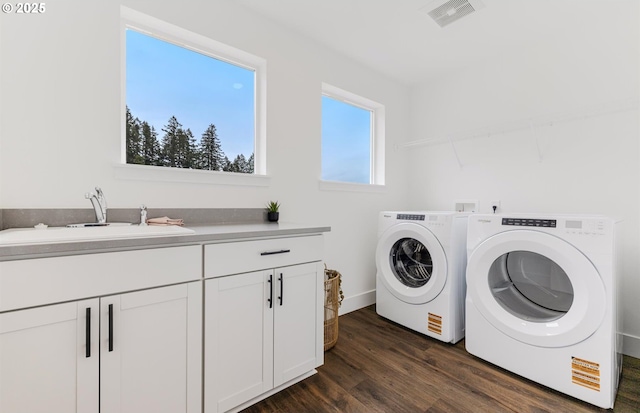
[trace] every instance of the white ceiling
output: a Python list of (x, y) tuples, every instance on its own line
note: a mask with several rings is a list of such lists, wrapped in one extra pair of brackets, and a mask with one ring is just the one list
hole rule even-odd
[(481, 0), (485, 7), (441, 29), (423, 9), (433, 0), (234, 0), (238, 3), (293, 31), (323, 44), (405, 84), (419, 83), (452, 70), (476, 64), (485, 59), (491, 59), (529, 47), (556, 41), (568, 32), (578, 30), (597, 30), (598, 20), (607, 17), (600, 14), (615, 12), (616, 3), (624, 2), (628, 4), (630, 0)]

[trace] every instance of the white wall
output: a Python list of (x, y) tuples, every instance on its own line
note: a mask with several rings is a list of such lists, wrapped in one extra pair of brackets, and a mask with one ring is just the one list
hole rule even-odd
[[(411, 161), (409, 175), (420, 178), (411, 181), (411, 204), (414, 209), (452, 209), (455, 199), (478, 199), (481, 212), (489, 212), (491, 200), (500, 200), (503, 212), (591, 213), (608, 215), (623, 220), (622, 268), (625, 353), (640, 357), (640, 322), (637, 298), (640, 294), (640, 244), (639, 199), (640, 177), (639, 117), (637, 108), (606, 115), (588, 115), (583, 119), (541, 127), (536, 130), (541, 155), (540, 159), (535, 137), (529, 129), (453, 142), (461, 167), (450, 144), (431, 144), (403, 150)], [(638, 4), (634, 2), (619, 2), (615, 11), (602, 2), (586, 2), (575, 9), (576, 15), (569, 23), (564, 37), (489, 61), (485, 61), (449, 76), (425, 82), (412, 93), (412, 140), (440, 138), (453, 133), (472, 131), (488, 126), (503, 126), (512, 121), (539, 117), (546, 114), (567, 114), (603, 103), (602, 110), (608, 107), (607, 102), (638, 98), (640, 68), (639, 63)]]
[[(121, 137), (119, 3), (61, 0), (48, 4), (46, 14), (25, 16), (0, 14), (0, 208), (89, 208), (83, 194), (98, 184), (105, 190), (111, 207), (132, 209), (144, 203), (151, 207), (214, 208), (263, 206), (269, 199), (281, 200), (284, 221), (323, 223), (333, 228), (326, 238), (326, 262), (344, 275), (345, 313), (374, 299), (377, 212), (389, 209), (451, 209), (456, 199), (477, 199), (485, 212), (491, 199), (501, 199), (503, 211), (601, 213), (624, 219), (624, 303), (627, 352), (640, 357), (640, 324), (636, 297), (640, 296), (639, 232), (640, 152), (638, 141), (638, 113), (628, 111), (539, 129), (542, 162), (530, 133), (524, 131), (455, 143), (463, 166), (459, 166), (450, 145), (435, 145), (394, 151), (394, 144), (573, 109), (591, 104), (638, 96), (638, 9), (628, 10), (630, 2), (621, 2), (608, 10), (596, 10), (602, 2), (580, 3), (583, 13), (567, 22), (566, 37), (488, 61), (439, 79), (431, 79), (409, 93), (408, 89), (312, 42), (288, 32), (226, 0), (169, 2), (125, 0), (124, 5), (267, 59), (268, 70), (268, 187), (165, 183), (115, 179), (113, 165), (119, 161)], [(320, 157), (320, 82), (326, 82), (386, 105), (387, 171), (385, 192), (319, 191)]]
[(386, 136), (389, 149), (398, 141), (406, 140), (408, 132), (408, 89), (304, 38), (294, 35), (230, 2), (221, 0), (210, 2), (191, 0), (178, 3), (137, 0), (125, 0), (123, 5), (267, 59), (267, 97), (268, 173), (271, 177), (269, 187), (169, 183), (116, 179), (114, 165), (119, 162), (121, 136), (119, 3), (61, 0), (47, 5), (46, 13), (38, 16), (1, 15), (0, 91), (0, 208), (90, 208), (83, 195), (97, 185), (105, 191), (111, 208), (137, 208), (142, 202), (151, 207), (202, 208), (261, 208), (270, 200), (281, 201), (281, 221), (318, 223), (332, 226), (332, 231), (326, 235), (326, 263), (343, 274), (343, 288), (347, 299), (342, 311), (349, 311), (374, 300), (376, 223), (378, 210), (403, 208), (407, 201), (402, 154), (387, 149), (386, 190), (381, 193), (325, 191), (318, 188), (320, 172), (320, 127), (321, 83), (325, 82), (386, 105)]

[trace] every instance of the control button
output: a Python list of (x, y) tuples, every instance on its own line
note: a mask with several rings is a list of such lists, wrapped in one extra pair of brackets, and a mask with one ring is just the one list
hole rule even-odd
[(411, 214), (397, 214), (397, 219), (400, 220), (407, 220), (424, 221), (425, 219), (425, 215)]
[(543, 227), (548, 228), (556, 228), (557, 220), (538, 219), (514, 218), (502, 218), (502, 225), (515, 226)]

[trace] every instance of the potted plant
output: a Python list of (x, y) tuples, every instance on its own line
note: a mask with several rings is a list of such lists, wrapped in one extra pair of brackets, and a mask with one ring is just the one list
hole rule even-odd
[(277, 222), (279, 218), (279, 210), (280, 204), (276, 201), (271, 201), (267, 204), (266, 208), (267, 212), (267, 218), (269, 222)]

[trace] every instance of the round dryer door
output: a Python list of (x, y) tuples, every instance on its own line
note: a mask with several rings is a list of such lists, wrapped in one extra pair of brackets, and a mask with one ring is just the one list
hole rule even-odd
[(605, 296), (604, 285), (596, 268), (582, 253), (570, 244), (552, 235), (540, 232), (523, 230), (500, 233), (488, 239), (477, 247), (470, 255), (467, 266), (467, 293), (480, 313), (495, 327), (507, 335), (525, 343), (545, 347), (560, 347), (575, 344), (589, 337), (598, 327), (603, 319), (605, 310)]
[(378, 271), (378, 278), (393, 295), (402, 301), (413, 304), (421, 304), (433, 300), (442, 290), (445, 284), (447, 275), (447, 265), (445, 253), (441, 245), (432, 232), (422, 226), (411, 223), (402, 223), (391, 227), (384, 232), (380, 238), (376, 252), (376, 263)]

